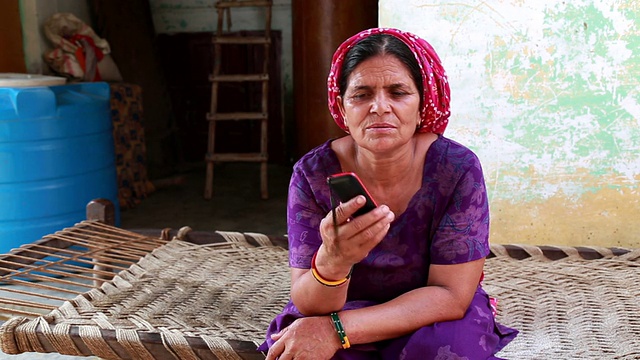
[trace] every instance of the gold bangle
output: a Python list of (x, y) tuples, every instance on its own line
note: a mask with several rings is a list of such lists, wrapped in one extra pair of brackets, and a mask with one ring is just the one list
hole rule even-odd
[(325, 286), (330, 287), (337, 287), (342, 285), (346, 283), (350, 278), (353, 270), (353, 265), (345, 278), (338, 280), (328, 280), (321, 276), (316, 267), (316, 262), (317, 250), (312, 257), (311, 266), (311, 272), (316, 281)]

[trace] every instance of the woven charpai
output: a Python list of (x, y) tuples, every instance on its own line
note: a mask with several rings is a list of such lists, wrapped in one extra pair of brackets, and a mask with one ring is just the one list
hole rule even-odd
[[(205, 358), (220, 359), (240, 359), (236, 347), (240, 346), (254, 353), (258, 342), (262, 340), (269, 323), (287, 302), (290, 282), (287, 249), (270, 245), (267, 237), (255, 233), (252, 240), (267, 244), (255, 247), (246, 243), (244, 234), (219, 232), (229, 242), (206, 245), (195, 245), (186, 241), (174, 240), (155, 250), (99, 288), (91, 290), (67, 302), (47, 315), (32, 320), (22, 317), (13, 318), (0, 329), (3, 351), (12, 354), (24, 352), (47, 352), (47, 348), (65, 355), (95, 355), (107, 359), (160, 359), (164, 358), (193, 359)], [(159, 349), (150, 349), (145, 342), (154, 340), (150, 334), (158, 334), (163, 346)], [(79, 347), (72, 339), (72, 331), (76, 327), (83, 344)], [(205, 348), (207, 352), (197, 354), (192, 348), (194, 344)]]
[[(266, 327), (288, 300), (290, 283), (287, 250), (270, 244), (269, 237), (251, 233), (251, 246), (245, 234), (218, 232), (227, 242), (207, 245), (197, 245), (186, 241), (174, 240), (154, 250), (112, 280), (65, 303), (47, 315), (33, 319), (14, 317), (0, 328), (3, 351), (7, 353), (36, 352), (56, 352), (72, 355), (96, 355), (105, 359), (256, 359), (264, 357), (255, 351), (256, 345), (263, 340)], [(493, 256), (486, 262), (484, 286), (488, 293), (498, 299), (498, 317), (501, 322), (520, 330), (520, 335), (498, 355), (512, 359), (639, 359), (640, 352), (640, 249), (617, 256), (606, 249), (596, 249), (599, 259), (585, 260), (576, 248), (562, 248), (564, 259), (551, 260), (536, 246), (517, 246), (529, 256), (522, 260), (515, 259), (505, 246), (492, 245)]]
[(571, 247), (561, 248), (567, 257), (553, 261), (546, 257), (537, 246), (520, 246), (531, 256), (522, 260), (511, 258), (503, 245), (492, 245), (492, 252), (497, 256), (486, 261), (484, 287), (489, 294), (498, 299), (498, 321), (518, 329), (521, 333), (499, 355), (509, 359), (640, 359), (640, 248), (619, 256), (613, 255), (610, 250), (597, 248), (602, 258), (591, 260), (584, 260), (577, 249)]

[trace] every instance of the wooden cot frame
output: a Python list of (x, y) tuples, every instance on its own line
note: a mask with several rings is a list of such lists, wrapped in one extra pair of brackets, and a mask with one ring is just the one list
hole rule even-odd
[[(603, 258), (603, 253), (612, 254), (616, 256), (623, 255), (631, 250), (623, 248), (607, 248), (600, 252), (597, 248), (585, 247), (533, 246), (510, 245), (499, 245), (502, 255), (492, 252), (488, 257), (504, 256), (505, 252), (513, 259), (522, 260), (533, 256), (532, 251), (545, 257), (551, 261), (562, 259), (576, 253), (585, 260), (591, 260)], [(220, 236), (216, 237), (214, 232), (206, 231), (191, 231), (181, 234), (182, 230), (164, 229), (141, 229), (132, 231), (146, 238), (156, 240), (158, 247), (177, 237), (191, 243), (201, 245), (221, 242)], [(5, 275), (9, 272), (32, 264), (45, 257), (46, 253), (34, 254), (27, 246), (12, 250), (9, 254), (0, 255), (0, 276)], [(106, 199), (96, 199), (87, 205), (87, 220), (109, 225), (113, 225), (115, 217), (114, 205)], [(240, 359), (251, 360), (264, 359), (264, 354), (257, 352), (253, 342), (247, 341), (227, 340), (229, 344)], [(166, 354), (166, 347), (160, 334), (151, 332), (141, 332), (139, 336), (141, 341), (150, 352), (156, 354)], [(33, 244), (55, 249), (66, 249), (72, 246), (73, 242), (68, 242), (55, 237), (45, 237)], [(212, 358), (207, 345), (203, 340), (197, 337), (189, 337), (188, 341), (194, 353), (203, 358)], [(102, 263), (93, 268), (94, 280), (94, 286), (111, 279), (104, 274), (116, 275)], [(77, 347), (89, 356), (94, 355), (84, 344), (77, 327), (72, 327), (69, 331), (69, 335)], [(108, 344), (117, 344), (116, 330), (103, 329), (100, 334)], [(286, 236), (269, 236), (272, 243), (283, 248), (288, 248)], [(47, 345), (47, 335), (40, 332), (37, 336), (41, 343), (45, 344), (44, 352), (57, 352), (54, 348)], [(135, 258), (130, 261), (135, 264)]]
[[(35, 253), (27, 247), (14, 248), (10, 253), (0, 255), (0, 276), (7, 275), (10, 271), (19, 269), (23, 266), (29, 266), (48, 255), (41, 253)], [(115, 212), (113, 203), (106, 199), (95, 199), (86, 206), (86, 217), (88, 221), (94, 221), (113, 226), (115, 222)], [(256, 360), (266, 358), (263, 354), (255, 350), (255, 343), (230, 339), (226, 341), (240, 358), (244, 360)], [(159, 246), (180, 235), (180, 230), (166, 228), (164, 229), (139, 229), (132, 231), (142, 236), (157, 240), (157, 245)], [(139, 334), (141, 341), (151, 353), (166, 354), (166, 349), (160, 334), (143, 332)], [(190, 231), (181, 239), (196, 244), (209, 244), (221, 242), (221, 238), (210, 231)], [(54, 249), (67, 249), (75, 244), (55, 237), (44, 237), (31, 245)], [(194, 352), (203, 359), (211, 358), (211, 354), (206, 343), (197, 337), (189, 338), (189, 342)], [(76, 346), (89, 356), (95, 355), (83, 344), (78, 327), (72, 327), (69, 331), (69, 335), (73, 340)], [(97, 287), (103, 282), (111, 279), (105, 276), (105, 270), (110, 270), (102, 265), (93, 267), (93, 271), (95, 278), (93, 286)], [(102, 329), (101, 334), (104, 340), (110, 344), (117, 344), (116, 330)], [(37, 336), (41, 344), (45, 345), (44, 352), (57, 352), (53, 347), (47, 346), (48, 342), (46, 335), (40, 332)], [(285, 236), (269, 237), (275, 246), (287, 247), (287, 241)], [(4, 310), (16, 315), (34, 316), (37, 314), (2, 308)], [(57, 306), (42, 307), (52, 309)], [(0, 320), (0, 326), (6, 322)], [(111, 278), (116, 273), (111, 272)]]

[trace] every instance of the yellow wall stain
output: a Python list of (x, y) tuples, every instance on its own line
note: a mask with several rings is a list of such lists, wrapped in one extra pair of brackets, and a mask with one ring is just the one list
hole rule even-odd
[(503, 244), (557, 245), (574, 246), (629, 247), (640, 247), (640, 194), (637, 190), (604, 188), (595, 192), (585, 193), (578, 199), (559, 193), (545, 200), (538, 200), (526, 202), (517, 202), (499, 199), (491, 202), (491, 242)]
[[(496, 44), (496, 46), (506, 46), (508, 45), (506, 41), (505, 41), (503, 37), (499, 36), (494, 36), (493, 41), (494, 39), (494, 44)], [(489, 55), (488, 53), (487, 55)]]

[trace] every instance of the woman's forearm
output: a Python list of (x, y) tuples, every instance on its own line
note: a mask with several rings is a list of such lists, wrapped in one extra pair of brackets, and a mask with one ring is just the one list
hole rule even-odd
[(340, 315), (350, 340), (354, 343), (368, 343), (398, 337), (415, 331), (420, 328), (434, 323), (459, 319), (463, 318), (475, 294), (484, 263), (484, 258), (465, 263), (453, 265), (430, 265), (428, 285), (403, 294), (383, 304), (345, 312)]
[(469, 305), (467, 301), (462, 301), (446, 288), (438, 286), (428, 286), (411, 291), (383, 304), (341, 312), (340, 317), (346, 332), (352, 344), (370, 343), (398, 337), (414, 332), (420, 328), (439, 322), (459, 319), (463, 317)]
[(349, 281), (337, 287), (330, 287), (320, 284), (313, 276), (310, 270), (302, 269), (291, 269), (294, 271), (305, 272), (298, 277), (292, 285), (291, 292), (291, 298), (297, 309), (306, 316), (325, 315), (331, 312), (341, 310), (346, 302), (347, 293)]

